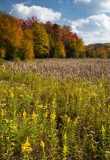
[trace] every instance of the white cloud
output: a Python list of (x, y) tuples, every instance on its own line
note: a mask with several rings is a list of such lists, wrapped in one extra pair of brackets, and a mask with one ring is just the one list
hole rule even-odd
[(84, 9), (90, 13), (95, 13), (93, 14), (97, 13), (95, 14), (104, 13), (110, 12), (110, 0), (73, 0), (74, 3), (79, 6), (79, 7)]
[(74, 33), (75, 31), (78, 35), (79, 36), (84, 40), (85, 44), (96, 43), (103, 43), (110, 42), (110, 17), (105, 14), (101, 14), (97, 15), (93, 15), (85, 19), (80, 19), (76, 21), (72, 21), (71, 26)]
[(90, 0), (74, 0), (76, 3), (81, 2), (88, 3), (92, 1)]
[(33, 5), (29, 7), (25, 5), (23, 4), (25, 3), (22, 3), (18, 4), (13, 4), (12, 7), (10, 14), (11, 14), (19, 18), (26, 19), (33, 16), (36, 16), (40, 21), (45, 23), (47, 21), (55, 21), (60, 19), (61, 15), (61, 13), (59, 12), (55, 12), (51, 9), (50, 9), (43, 7)]
[(63, 3), (63, 0), (57, 0), (60, 2), (58, 3)]

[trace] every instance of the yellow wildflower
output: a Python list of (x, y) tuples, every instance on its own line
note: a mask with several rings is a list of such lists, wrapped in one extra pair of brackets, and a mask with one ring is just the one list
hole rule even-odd
[(11, 125), (10, 127), (12, 130), (13, 131), (17, 131), (17, 126), (15, 125)]
[(42, 108), (43, 108), (43, 105), (40, 105), (37, 107)]
[(52, 120), (55, 120), (56, 116), (55, 112), (54, 114), (53, 112), (50, 116)]
[(70, 117), (67, 118), (67, 123), (71, 122), (70, 121)]
[(7, 123), (10, 121), (8, 119), (4, 119), (6, 122)]
[(42, 140), (40, 143), (40, 145), (44, 150), (45, 144)]
[(53, 106), (55, 104), (56, 100), (57, 99), (53, 99), (52, 104)]
[(1, 116), (3, 117), (5, 114), (4, 109), (1, 109)]
[(66, 153), (67, 151), (67, 146), (65, 144), (63, 148), (63, 153)]
[(23, 114), (23, 118), (26, 118), (26, 111), (24, 110)]
[(13, 94), (12, 90), (9, 90), (10, 98), (14, 98), (14, 92)]
[(44, 105), (44, 109), (47, 109), (49, 107), (45, 106)]
[(31, 115), (33, 120), (36, 120), (37, 115), (36, 115), (34, 111), (33, 111), (32, 115)]
[(44, 113), (44, 118), (47, 118), (48, 114), (48, 112)]
[(105, 129), (103, 125), (102, 124), (101, 132), (102, 130), (102, 134), (106, 133), (105, 132)]
[(63, 137), (64, 140), (68, 139), (67, 138), (67, 134), (65, 133)]
[(13, 114), (14, 116), (14, 120), (16, 117), (16, 109)]
[(78, 121), (80, 118), (78, 115), (75, 119), (75, 123), (78, 123)]
[(7, 91), (5, 90), (3, 90), (3, 93), (7, 94)]
[(29, 142), (29, 139), (28, 136), (24, 144), (23, 143), (21, 149), (23, 154), (23, 152), (28, 152), (28, 153), (32, 152), (32, 148)]
[(99, 88), (103, 88), (101, 87), (103, 86), (101, 82), (99, 85)]

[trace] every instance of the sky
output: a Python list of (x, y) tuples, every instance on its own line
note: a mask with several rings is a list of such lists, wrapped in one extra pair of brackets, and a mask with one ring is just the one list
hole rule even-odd
[(40, 22), (47, 23), (45, 22), (50, 21), (53, 23), (58, 23), (56, 24), (71, 26), (73, 32), (74, 32), (81, 38), (82, 38), (85, 45), (96, 43), (110, 43), (110, 0), (1, 0), (0, 5), (0, 10), (2, 11), (6, 11), (7, 13), (24, 20), (30, 17), (35, 16), (39, 19)]

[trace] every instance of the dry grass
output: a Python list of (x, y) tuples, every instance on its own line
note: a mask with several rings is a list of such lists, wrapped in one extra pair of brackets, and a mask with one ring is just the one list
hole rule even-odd
[(72, 79), (73, 76), (79, 76), (84, 79), (90, 79), (97, 78), (106, 77), (110, 78), (110, 59), (37, 59), (35, 60), (28, 60), (24, 62), (7, 61), (4, 63), (4, 67), (17, 71), (31, 72), (38, 72), (38, 74), (43, 75), (49, 77), (57, 77), (61, 79)]

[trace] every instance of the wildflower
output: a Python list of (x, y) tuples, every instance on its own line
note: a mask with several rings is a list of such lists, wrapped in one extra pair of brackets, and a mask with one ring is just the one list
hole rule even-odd
[(80, 118), (78, 115), (75, 119), (75, 123), (78, 123), (78, 121)]
[(100, 83), (99, 86), (99, 88), (102, 88), (102, 83)]
[(44, 109), (47, 109), (49, 107), (45, 106), (44, 105)]
[(5, 90), (3, 90), (3, 93), (7, 94), (7, 91)]
[(67, 151), (67, 146), (65, 144), (63, 148), (63, 153), (66, 153)]
[(52, 104), (53, 106), (55, 103), (56, 99), (53, 99)]
[(48, 114), (48, 112), (44, 113), (44, 118), (47, 118)]
[(32, 152), (32, 148), (29, 142), (29, 139), (28, 136), (24, 144), (22, 144), (21, 151), (22, 149), (22, 153), (27, 152), (29, 153)]
[(80, 101), (82, 101), (82, 97), (80, 95), (79, 100)]
[(31, 115), (33, 120), (36, 120), (37, 115), (36, 115), (34, 111), (33, 111), (32, 115)]
[(14, 120), (16, 116), (16, 109), (13, 114), (14, 116)]
[(42, 108), (43, 108), (43, 105), (40, 105), (37, 107)]
[(94, 98), (98, 97), (97, 96), (97, 94), (95, 93), (93, 93)]
[(26, 118), (26, 111), (24, 110), (23, 114), (23, 118)]
[(10, 98), (14, 98), (14, 95), (12, 91), (10, 90), (9, 89)]
[(67, 134), (65, 133), (63, 137), (64, 140), (68, 139), (67, 138)]
[(102, 134), (106, 133), (105, 132), (105, 129), (103, 125), (102, 124), (101, 132), (102, 130)]
[(40, 145), (44, 150), (45, 144), (42, 140), (40, 143)]
[(7, 123), (10, 121), (8, 119), (4, 119), (6, 122)]
[(5, 114), (4, 110), (2, 108), (1, 110), (1, 116), (3, 117)]
[(70, 121), (70, 117), (67, 118), (67, 123), (71, 122)]
[(11, 125), (10, 127), (12, 130), (13, 131), (17, 131), (17, 126), (15, 125)]
[(51, 117), (52, 120), (55, 120), (56, 116), (55, 112), (54, 114), (53, 112), (50, 117)]

